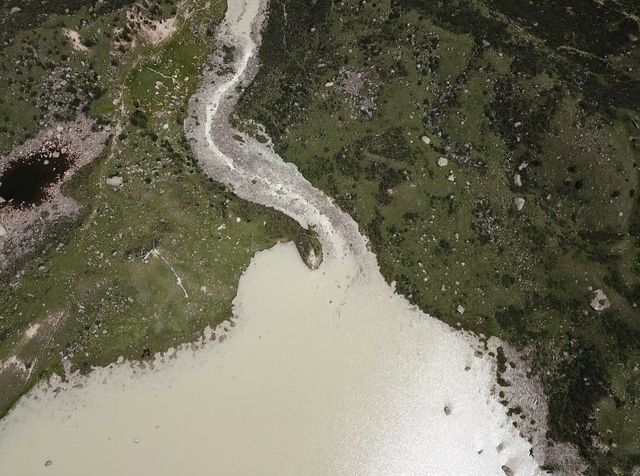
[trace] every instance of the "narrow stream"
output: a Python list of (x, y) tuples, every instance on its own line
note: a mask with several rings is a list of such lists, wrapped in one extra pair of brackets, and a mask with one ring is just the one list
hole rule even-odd
[(272, 151), (249, 137), (237, 142), (228, 120), (238, 97), (237, 86), (250, 83), (257, 70), (256, 55), (266, 4), (257, 0), (230, 0), (224, 25), (220, 29), (218, 42), (236, 46), (236, 70), (227, 76), (206, 75), (198, 99), (191, 102), (191, 118), (184, 126), (206, 174), (232, 186), (238, 195), (285, 212), (305, 226), (315, 225), (323, 244), (325, 259), (319, 270), (311, 271), (302, 263), (293, 244), (283, 244), (257, 254), (241, 279), (234, 305), (235, 325), (223, 342), (210, 341), (158, 357), (152, 370), (129, 362), (97, 370), (70, 383), (43, 383), (23, 398), (0, 425), (0, 475), (222, 475), (256, 474), (327, 475), (383, 474), (474, 475), (539, 475), (538, 465), (530, 455), (531, 445), (519, 435), (494, 393), (495, 363), (475, 337), (454, 330), (410, 305), (386, 284), (354, 221)]

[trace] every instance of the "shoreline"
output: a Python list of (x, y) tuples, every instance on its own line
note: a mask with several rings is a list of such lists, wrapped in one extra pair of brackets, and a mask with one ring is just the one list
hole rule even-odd
[[(439, 336), (451, 344), (451, 361), (475, 355), (480, 363), (472, 374), (483, 386), (472, 391), (481, 391), (487, 405), (497, 405), (495, 358), (489, 357), (494, 341), (488, 345), (471, 333), (454, 330), (411, 305), (386, 284), (379, 272), (375, 256), (368, 248), (366, 239), (350, 216), (338, 209), (328, 197), (310, 185), (292, 164), (287, 164), (272, 150), (266, 148), (254, 139), (233, 129), (228, 123), (240, 93), (236, 91), (226, 98), (224, 92), (234, 89), (234, 85), (245, 85), (252, 80), (259, 68), (257, 50), (260, 40), (260, 30), (265, 20), (266, 4), (265, 0), (258, 2), (257, 21), (251, 22), (249, 38), (254, 44), (238, 63), (246, 65), (231, 75), (238, 80), (234, 82), (216, 77), (214, 72), (206, 72), (202, 87), (191, 100), (185, 128), (196, 157), (209, 177), (231, 186), (239, 197), (283, 211), (305, 227), (315, 226), (324, 249), (325, 261), (310, 281), (315, 282), (326, 276), (332, 287), (337, 286), (330, 295), (339, 303), (330, 309), (341, 319), (351, 320), (341, 315), (343, 308), (354, 310), (349, 301), (355, 295), (359, 300), (373, 292), (393, 302), (392, 314), (400, 310), (409, 317), (401, 316), (388, 328), (389, 334), (384, 337), (393, 343), (401, 337), (392, 334), (401, 326), (421, 326), (429, 331), (424, 335)], [(100, 378), (116, 374), (128, 380), (141, 373), (147, 377), (168, 370), (165, 361), (181, 357), (183, 352), (192, 356), (196, 366), (202, 367), (208, 363), (200, 351), (198, 360), (193, 344), (186, 344), (176, 352), (157, 355), (151, 373), (144, 366), (129, 362), (120, 362), (95, 371), (89, 376), (69, 379), (69, 388), (79, 385), (96, 385)], [(506, 416), (506, 409), (492, 406), (493, 422), (512, 438), (521, 453), (512, 448), (511, 458), (525, 461), (525, 438), (519, 438), (509, 424), (515, 420)], [(234, 317), (224, 334), (239, 322), (246, 327), (258, 317), (255, 313), (252, 320), (239, 319), (244, 315), (240, 287), (234, 304)], [(268, 257), (281, 252), (283, 245), (255, 256), (249, 269), (255, 269), (257, 262), (269, 261)], [(220, 35), (229, 42), (234, 38), (226, 21), (219, 27)], [(221, 90), (213, 112), (206, 100)], [(423, 342), (408, 341), (416, 348), (431, 343), (428, 339)], [(415, 363), (420, 369), (431, 364), (428, 359)], [(212, 59), (214, 66), (220, 55), (220, 43)], [(448, 372), (447, 367), (435, 369), (433, 376)], [(215, 340), (225, 340), (214, 330)], [(447, 417), (451, 409), (447, 404), (444, 411)], [(206, 116), (204, 135), (201, 121)], [(233, 135), (241, 135), (243, 142), (236, 140)], [(515, 469), (505, 463), (501, 469)], [(235, 335), (230, 341), (241, 339), (241, 335)], [(144, 384), (137, 382), (129, 385), (140, 387)], [(433, 382), (424, 382), (427, 390)], [(464, 348), (464, 355), (454, 353)], [(406, 407), (401, 419), (408, 416)], [(416, 373), (412, 375), (424, 378), (424, 374)], [(243, 274), (241, 282), (250, 279)], [(211, 161), (211, 151), (217, 159)], [(243, 287), (242, 293), (250, 291)], [(436, 418), (435, 414), (424, 416)], [(360, 324), (369, 324), (365, 319)], [(532, 471), (525, 474), (539, 474)]]
[[(318, 230), (323, 249), (340, 250), (342, 259), (352, 258), (360, 272), (352, 278), (347, 287), (357, 280), (379, 280), (384, 282), (375, 256), (369, 247), (368, 239), (360, 233), (358, 224), (346, 213), (339, 209), (332, 199), (311, 185), (299, 172), (295, 165), (284, 161), (274, 150), (233, 127), (230, 118), (237, 102), (245, 87), (253, 81), (260, 67), (258, 51), (261, 45), (261, 31), (267, 19), (268, 11), (267, 0), (259, 0), (259, 11), (251, 29), (251, 41), (247, 53), (243, 51), (242, 60), (234, 62), (237, 89), (227, 97), (227, 101), (221, 109), (216, 108), (212, 113), (207, 109), (204, 135), (209, 143), (213, 143), (213, 134), (219, 141), (218, 155), (224, 164), (216, 164), (202, 146), (202, 138), (197, 135), (203, 132), (196, 118), (201, 117), (201, 110), (208, 97), (215, 96), (217, 88), (215, 71), (207, 71), (202, 85), (190, 102), (189, 115), (185, 123), (185, 130), (198, 160), (208, 176), (231, 186), (234, 192), (243, 198), (282, 211), (297, 221), (304, 227), (314, 226)], [(492, 337), (483, 345), (494, 356), (498, 354), (498, 349), (503, 349), (513, 361), (518, 361), (520, 366), (514, 369), (509, 367), (504, 373), (512, 385), (502, 388), (497, 381), (498, 374), (496, 369), (492, 391), (497, 399), (498, 392), (503, 392), (511, 403), (528, 410), (530, 415), (544, 418), (531, 425), (525, 424), (525, 429), (520, 431), (531, 441), (533, 454), (540, 464), (562, 462), (562, 466), (578, 471), (582, 464), (575, 448), (570, 445), (553, 442), (546, 437), (548, 408), (547, 400), (539, 380), (526, 375), (526, 361), (519, 352), (498, 338)], [(287, 208), (277, 194), (269, 194), (246, 185), (252, 181), (263, 179), (267, 187), (273, 186), (267, 177), (273, 176), (270, 170), (267, 176), (259, 176), (266, 171), (259, 167), (261, 158), (283, 174), (275, 184), (282, 184), (284, 176), (289, 184), (299, 180), (301, 190), (310, 194), (313, 198), (306, 203), (313, 208), (313, 213), (301, 213), (296, 206)], [(221, 45), (238, 46), (238, 41), (224, 23), (219, 28), (218, 36)], [(468, 331), (450, 329), (473, 346), (483, 341)], [(212, 64), (218, 64), (222, 59), (214, 53), (212, 57)], [(242, 137), (243, 148), (234, 137)], [(246, 160), (247, 155), (253, 155), (254, 160)], [(272, 143), (267, 134), (268, 144)], [(296, 190), (286, 190), (292, 194)], [(325, 269), (332, 264), (324, 264)]]

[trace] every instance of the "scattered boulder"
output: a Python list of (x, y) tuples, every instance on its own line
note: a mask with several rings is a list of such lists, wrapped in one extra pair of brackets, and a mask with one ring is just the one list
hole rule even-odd
[(463, 315), (465, 311), (465, 309), (461, 304), (457, 305), (456, 310), (460, 315)]
[(514, 199), (514, 203), (517, 210), (520, 211), (522, 210), (525, 204), (525, 199), (521, 197), (518, 197)]
[(601, 311), (606, 309), (610, 307), (610, 302), (605, 294), (602, 289), (595, 289), (595, 296), (589, 305), (596, 311)]
[(440, 167), (444, 167), (448, 165), (448, 159), (444, 157), (440, 157), (437, 162), (437, 165)]
[(0, 237), (3, 237), (7, 235), (8, 233), (8, 232), (4, 226), (0, 225)]
[(106, 184), (111, 186), (115, 188), (120, 188), (123, 184), (123, 178), (120, 176), (114, 176), (106, 179)]
[(428, 145), (431, 143), (431, 139), (428, 137), (424, 135), (421, 138), (422, 142)]
[(514, 184), (518, 187), (521, 187), (522, 185), (522, 179), (520, 174), (518, 173), (517, 173), (513, 176), (513, 180)]
[(22, 11), (22, 9), (16, 6), (11, 8), (10, 13), (12, 15), (17, 13), (21, 11)]

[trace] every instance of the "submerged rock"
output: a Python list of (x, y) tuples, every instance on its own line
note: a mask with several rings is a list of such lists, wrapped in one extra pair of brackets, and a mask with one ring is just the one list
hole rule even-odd
[(515, 474), (515, 472), (508, 466), (503, 464), (502, 469), (507, 476), (514, 476)]

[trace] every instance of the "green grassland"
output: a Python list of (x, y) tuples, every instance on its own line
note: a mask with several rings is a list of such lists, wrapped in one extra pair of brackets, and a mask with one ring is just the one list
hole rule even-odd
[[(521, 348), (533, 348), (532, 368), (542, 379), (551, 403), (550, 437), (575, 443), (590, 463), (593, 474), (628, 474), (640, 461), (640, 209), (638, 170), (640, 163), (640, 91), (637, 7), (631, 2), (474, 0), (446, 2), (419, 0), (316, 2), (311, 10), (298, 0), (273, 0), (261, 50), (262, 70), (240, 101), (239, 115), (265, 124), (280, 154), (354, 217), (371, 242), (386, 279), (413, 302), (444, 321), (486, 335), (497, 335)], [(601, 313), (590, 308), (593, 290), (603, 288), (612, 305)], [(364, 83), (358, 96), (341, 86), (350, 72), (360, 73)], [(364, 97), (374, 98), (376, 106), (372, 115), (361, 109)], [(527, 201), (520, 212), (513, 203), (518, 196)], [(440, 156), (449, 159), (446, 167), (436, 165)], [(520, 173), (522, 186), (514, 184), (514, 174)], [(605, 444), (608, 450), (596, 449), (595, 440)]]
[[(225, 13), (225, 2), (181, 1), (182, 12), (178, 12), (178, 30), (168, 42), (153, 48), (141, 43), (114, 56), (108, 33), (125, 24), (125, 8), (94, 15), (84, 6), (70, 13), (49, 16), (37, 28), (17, 31), (12, 45), (0, 50), (2, 110), (5, 116), (0, 137), (0, 149), (5, 152), (39, 130), (40, 122), (57, 119), (48, 113), (60, 102), (59, 117), (73, 117), (79, 107), (102, 124), (121, 125), (119, 136), (111, 137), (103, 155), (72, 178), (63, 191), (83, 205), (81, 214), (54, 223), (47, 231), (36, 253), (3, 275), (0, 290), (0, 361), (14, 354), (30, 369), (29, 377), (6, 371), (0, 377), (0, 416), (41, 377), (61, 371), (62, 356), (73, 362), (73, 369), (89, 370), (91, 366), (108, 364), (119, 358), (146, 359), (167, 348), (198, 339), (204, 329), (229, 318), (239, 279), (255, 252), (272, 246), (279, 240), (292, 240), (300, 230), (292, 220), (269, 209), (246, 202), (205, 177), (192, 156), (182, 128), (188, 98), (194, 93), (208, 54), (214, 46), (212, 31)], [(67, 68), (72, 89), (81, 91), (82, 103), (67, 105), (63, 94), (48, 92), (44, 77), (60, 67)], [(61, 34), (62, 25), (78, 31), (89, 48), (87, 52), (72, 51)], [(167, 2), (145, 11), (159, 19), (176, 13), (175, 6)], [(119, 190), (105, 184), (107, 177), (122, 176), (124, 184)], [(36, 322), (42, 326), (31, 340), (23, 338), (26, 330)], [(168, 263), (155, 256), (144, 262), (143, 256), (155, 248)], [(188, 298), (177, 284), (170, 265), (180, 277)], [(20, 74), (12, 66), (19, 57), (23, 68)], [(100, 87), (100, 93), (86, 100), (86, 93)], [(123, 109), (113, 101), (122, 96)], [(42, 107), (46, 95), (49, 106)]]

